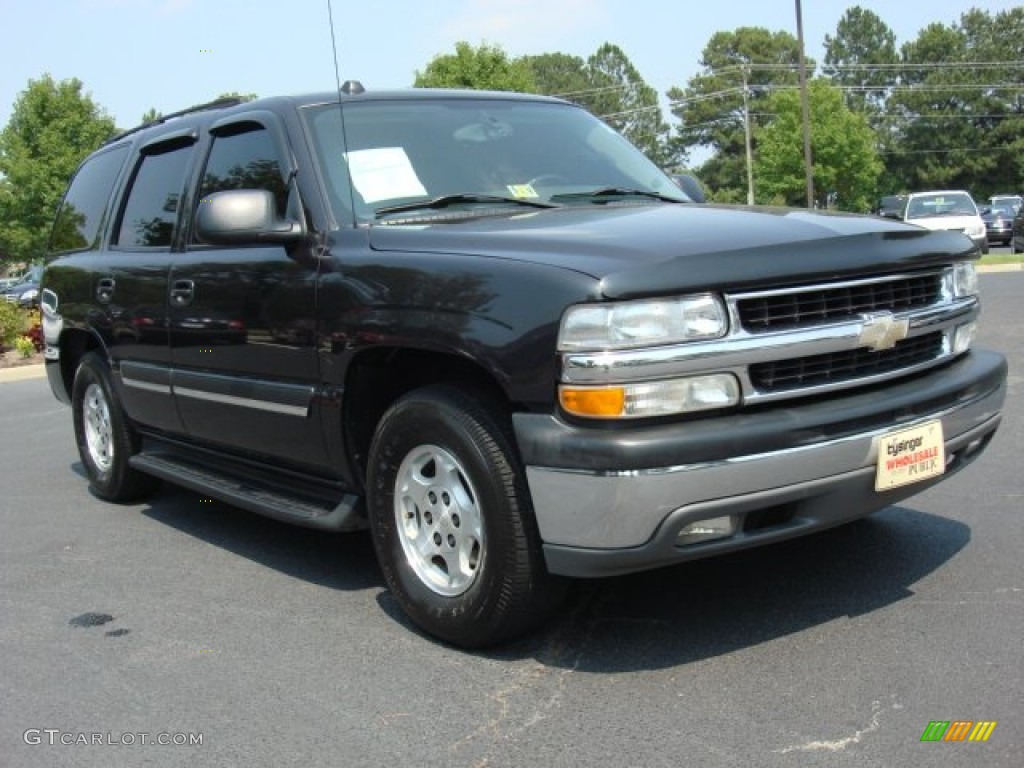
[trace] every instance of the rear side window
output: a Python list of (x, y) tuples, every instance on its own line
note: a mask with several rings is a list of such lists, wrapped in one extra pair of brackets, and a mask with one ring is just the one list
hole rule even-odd
[(98, 237), (109, 198), (129, 149), (126, 144), (89, 158), (80, 168), (73, 179), (56, 217), (50, 243), (50, 251), (56, 253), (79, 250), (88, 250), (98, 247)]
[(175, 143), (150, 150), (142, 156), (136, 169), (120, 219), (116, 244), (123, 248), (146, 247), (170, 247), (178, 216), (179, 206), (186, 174), (193, 149), (192, 143), (185, 144)]
[(204, 172), (200, 193), (200, 201), (211, 193), (236, 189), (252, 189), (267, 190), (273, 193), (277, 206), (278, 216), (284, 216), (287, 204), (288, 192), (282, 176), (277, 148), (269, 132), (258, 124), (249, 123), (226, 135), (220, 134), (215, 137)]

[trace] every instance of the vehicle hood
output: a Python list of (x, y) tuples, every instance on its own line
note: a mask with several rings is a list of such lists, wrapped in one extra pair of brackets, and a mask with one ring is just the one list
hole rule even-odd
[(908, 224), (919, 226), (931, 230), (962, 231), (971, 227), (978, 228), (980, 216), (972, 215), (954, 215), (949, 216), (919, 217), (907, 220)]
[(686, 204), (687, 205), (596, 206), (535, 211), (511, 216), (432, 219), (424, 222), (370, 227), (369, 242), (373, 250), (481, 256), (547, 264), (588, 274), (602, 281), (601, 292), (609, 298), (627, 298), (682, 290), (729, 289), (861, 275), (936, 264), (970, 256), (975, 245), (960, 233), (932, 232), (899, 222), (867, 216), (814, 213), (802, 210)]
[(0, 290), (0, 293), (7, 295), (19, 295), (29, 290), (39, 288), (39, 283), (36, 281), (31, 281), (27, 282), (22, 282)]

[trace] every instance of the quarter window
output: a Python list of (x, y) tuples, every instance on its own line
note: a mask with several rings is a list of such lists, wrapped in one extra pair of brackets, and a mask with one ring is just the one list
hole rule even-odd
[(50, 252), (64, 252), (97, 248), (98, 236), (107, 204), (121, 168), (124, 163), (129, 147), (122, 145), (92, 157), (85, 162), (75, 175), (56, 217), (50, 244)]

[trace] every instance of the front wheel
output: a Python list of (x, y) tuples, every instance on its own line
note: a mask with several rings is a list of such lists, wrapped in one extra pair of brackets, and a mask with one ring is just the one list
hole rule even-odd
[(369, 513), (374, 545), (387, 585), (410, 619), (433, 636), (465, 648), (481, 647), (508, 640), (527, 631), (545, 618), (557, 600), (560, 582), (547, 574), (523, 476), (506, 428), (494, 414), (497, 407), (478, 393), (449, 386), (431, 386), (401, 397), (383, 416), (371, 445), (368, 478)]
[(139, 451), (139, 438), (128, 422), (116, 397), (108, 367), (98, 354), (91, 352), (83, 357), (75, 376), (72, 395), (72, 408), (75, 434), (80, 456), (93, 489), (97, 495), (106, 500), (120, 502), (133, 500), (149, 494), (160, 484), (158, 480), (129, 467), (130, 456)]

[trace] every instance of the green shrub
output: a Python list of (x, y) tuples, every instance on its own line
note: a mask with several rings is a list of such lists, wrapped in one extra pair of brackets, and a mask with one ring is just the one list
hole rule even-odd
[(20, 336), (15, 341), (15, 346), (21, 357), (26, 358), (31, 357), (35, 350), (35, 345), (30, 337), (26, 336)]
[(14, 346), (18, 337), (23, 335), (29, 329), (30, 321), (26, 311), (0, 298), (0, 348), (6, 349)]

